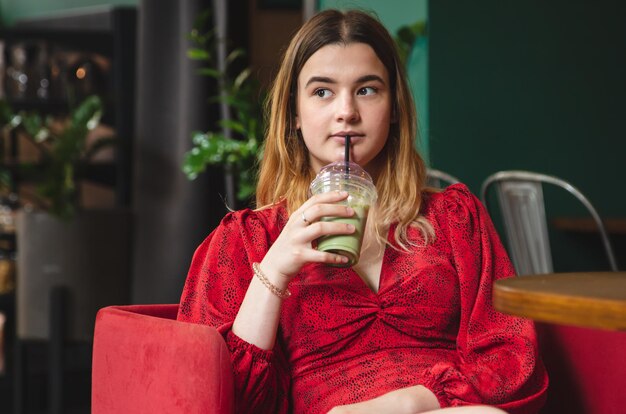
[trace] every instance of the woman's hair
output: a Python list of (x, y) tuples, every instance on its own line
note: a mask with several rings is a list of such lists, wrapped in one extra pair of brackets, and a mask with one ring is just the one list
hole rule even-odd
[(431, 224), (419, 214), (426, 177), (425, 165), (414, 146), (417, 128), (414, 103), (406, 79), (405, 69), (399, 58), (394, 40), (377, 19), (362, 11), (350, 11), (326, 10), (317, 14), (304, 24), (292, 39), (286, 51), (266, 103), (267, 129), (256, 194), (257, 206), (266, 206), (284, 200), (290, 214), (309, 198), (309, 185), (316, 173), (310, 165), (308, 150), (296, 127), (296, 100), (298, 76), (308, 59), (321, 48), (327, 45), (363, 43), (371, 47), (388, 71), (392, 98), (392, 122), (385, 146), (377, 157), (380, 170), (376, 179), (378, 198), (377, 207), (371, 210), (369, 220), (374, 221), (377, 241), (384, 243), (388, 242), (384, 231), (392, 222), (398, 222), (395, 239), (399, 248), (406, 249), (416, 243), (408, 239), (407, 230), (410, 226), (417, 226), (426, 241), (433, 237)]

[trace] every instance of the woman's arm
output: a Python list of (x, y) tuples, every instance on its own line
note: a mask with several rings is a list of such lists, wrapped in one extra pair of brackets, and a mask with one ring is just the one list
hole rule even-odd
[(503, 314), (495, 310), (492, 303), (492, 288), (495, 280), (515, 275), (514, 270), (488, 214), (480, 202), (465, 186), (457, 184), (448, 188), (430, 207), (439, 211), (436, 221), (442, 233), (437, 235), (449, 243), (452, 259), (458, 275), (461, 313), (456, 341), (459, 363), (452, 363), (444, 361), (435, 364), (425, 374), (422, 384), (433, 391), (437, 396), (442, 406), (462, 406), (478, 404), (487, 404), (499, 407), (512, 414), (536, 413), (546, 400), (547, 376), (539, 355), (536, 335), (532, 321)]
[[(267, 252), (260, 264), (260, 271), (274, 286), (281, 290), (287, 289), (291, 278), (308, 262), (339, 263), (346, 262), (347, 258), (339, 255), (323, 252), (313, 249), (312, 242), (324, 234), (351, 234), (354, 230), (353, 226), (336, 222), (323, 222), (318, 220), (325, 216), (337, 216), (348, 217), (354, 214), (351, 208), (337, 203), (347, 197), (346, 192), (330, 192), (313, 196), (292, 214), (279, 236)], [(249, 286), (233, 324), (233, 332), (242, 339), (262, 349), (269, 350), (274, 347), (283, 299), (273, 293), (255, 276)], [(308, 223), (302, 219), (303, 213)]]
[[(352, 211), (336, 203), (348, 195), (338, 193), (329, 193), (312, 198), (296, 211), (284, 226), (281, 212), (276, 209), (268, 210), (267, 214), (246, 210), (227, 215), (219, 226), (199, 247), (194, 254), (181, 299), (178, 320), (206, 324), (217, 328), (224, 337), (230, 351), (235, 381), (236, 394), (243, 397), (237, 399), (237, 412), (260, 412), (287, 413), (290, 382), (288, 364), (282, 343), (277, 343), (276, 338), (282, 299), (276, 296), (253, 275), (252, 262), (261, 262), (260, 269), (277, 288), (285, 289), (292, 277), (304, 263), (311, 261), (338, 263), (344, 258), (312, 250), (311, 241), (323, 234), (348, 233), (354, 230), (339, 224), (316, 222), (323, 215), (351, 215)], [(302, 221), (302, 212), (311, 224)]]

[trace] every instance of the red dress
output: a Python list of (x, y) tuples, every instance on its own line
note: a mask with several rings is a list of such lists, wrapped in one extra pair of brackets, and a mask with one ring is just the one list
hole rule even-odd
[[(385, 250), (378, 294), (374, 293), (351, 268), (343, 269), (317, 264), (306, 265), (290, 284), (292, 296), (283, 302), (277, 344), (272, 351), (263, 350), (238, 338), (230, 329), (253, 274), (250, 264), (261, 261), (288, 218), (282, 205), (259, 211), (245, 210), (229, 214), (199, 247), (194, 256), (182, 296), (178, 319), (215, 326), (222, 333), (231, 352), (237, 399), (237, 413), (325, 413), (333, 407), (373, 398), (396, 389), (421, 384), (434, 392), (442, 407), (482, 403), (497, 406), (510, 413), (536, 413), (544, 402), (547, 385), (547, 376), (539, 356), (534, 328), (531, 322), (494, 311), (491, 302), (492, 282), (497, 279), (514, 275), (514, 271), (484, 208), (464, 185), (457, 184), (440, 193), (426, 196), (423, 213), (433, 226), (436, 234), (435, 242), (403, 253), (387, 246)], [(417, 230), (409, 229), (409, 237), (421, 239)], [(389, 232), (389, 240), (393, 242), (393, 225)]]

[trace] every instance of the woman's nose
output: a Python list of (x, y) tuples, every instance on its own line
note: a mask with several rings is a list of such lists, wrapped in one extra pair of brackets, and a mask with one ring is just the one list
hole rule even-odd
[(356, 101), (354, 96), (344, 96), (337, 100), (338, 104), (337, 113), (337, 120), (344, 122), (353, 122), (359, 119), (359, 113)]

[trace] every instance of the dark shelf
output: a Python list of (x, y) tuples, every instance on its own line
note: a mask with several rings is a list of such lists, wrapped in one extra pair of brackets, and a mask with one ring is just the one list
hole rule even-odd
[[(110, 6), (87, 10), (62, 16), (43, 17), (20, 21), (10, 28), (0, 29), (0, 39), (5, 42), (5, 54), (9, 53), (10, 46), (21, 43), (35, 45), (42, 42), (59, 50), (83, 53), (87, 56), (93, 53), (102, 55), (105, 59), (110, 59), (110, 66), (102, 75), (102, 81), (92, 93), (97, 93), (104, 101), (103, 116), (101, 122), (114, 128), (114, 135), (123, 143), (115, 148), (115, 160), (111, 163), (89, 165), (81, 175), (90, 181), (115, 188), (117, 205), (128, 206), (131, 200), (132, 169), (131, 165), (134, 129), (134, 91), (136, 59), (135, 55), (137, 12), (136, 7)], [(69, 112), (71, 104), (68, 100), (51, 97), (45, 100), (33, 98), (12, 98), (8, 96), (7, 100), (13, 109), (40, 113), (42, 115), (63, 115)], [(27, 172), (14, 164), (5, 163), (7, 168), (13, 172), (17, 190), (20, 180), (28, 180)], [(13, 160), (20, 156), (16, 137), (7, 153)], [(84, 91), (76, 90), (77, 98), (83, 95)], [(54, 96), (66, 96), (57, 92)]]
[[(109, 162), (95, 162), (85, 166), (78, 172), (82, 179), (109, 187), (115, 191), (117, 207), (129, 207), (131, 203), (132, 157), (134, 130), (137, 8), (133, 7), (107, 6), (91, 8), (78, 12), (20, 21), (10, 28), (0, 29), (0, 38), (4, 43), (7, 58), (11, 46), (22, 43), (30, 54), (42, 43), (46, 45), (50, 54), (57, 53), (64, 59), (68, 56), (80, 55), (80, 59), (63, 61), (69, 69), (82, 62), (98, 63), (100, 71), (93, 72), (91, 89), (87, 83), (68, 82), (68, 76), (56, 78), (68, 83), (55, 83), (51, 77), (48, 100), (41, 100), (30, 98), (8, 100), (14, 110), (35, 111), (43, 115), (63, 115), (68, 113), (71, 105), (65, 96), (76, 96), (77, 100), (88, 92), (100, 95), (105, 104), (102, 122), (112, 128), (121, 145), (114, 147), (114, 158)], [(20, 340), (15, 334), (16, 293), (0, 293), (0, 309), (8, 314), (9, 337), (5, 345), (12, 356), (8, 368), (11, 375), (0, 376), (0, 413), (7, 409), (13, 412), (55, 412), (52, 406), (60, 401), (67, 403), (60, 412), (88, 412), (91, 344), (64, 344), (62, 364), (57, 361), (57, 354), (51, 354), (47, 344), (36, 344)], [(3, 163), (12, 173), (16, 193), (21, 184), (28, 183), (28, 171), (15, 162)], [(4, 158), (19, 160), (22, 149), (17, 134), (11, 134)], [(64, 389), (47, 387), (52, 374), (63, 376)], [(0, 235), (0, 241), (14, 246), (15, 237), (10, 235)], [(29, 85), (25, 96), (36, 97)], [(57, 363), (52, 370), (49, 360)]]
[[(66, 115), (70, 109), (70, 104), (67, 100), (57, 99), (14, 99), (10, 97), (6, 97), (5, 100), (15, 112), (21, 111), (32, 112), (37, 112), (43, 115)], [(107, 101), (105, 96), (101, 98), (105, 99), (101, 123), (108, 125), (116, 125), (114, 105), (113, 102)]]
[[(118, 167), (115, 162), (95, 162), (86, 165), (82, 165), (77, 177), (78, 180), (86, 180), (104, 185), (113, 186), (117, 185), (117, 173)], [(8, 161), (3, 163), (3, 167), (9, 171), (21, 183), (29, 183), (37, 180), (28, 176), (37, 173), (35, 172), (38, 168), (37, 164), (30, 163), (27, 165)], [(0, 240), (4, 236), (0, 234)]]
[(117, 175), (117, 166), (113, 163), (95, 163), (86, 165), (83, 179), (100, 184), (112, 186), (116, 185)]
[(15, 233), (4, 233), (0, 232), (0, 240), (6, 240), (11, 241), (15, 240)]
[(38, 28), (32, 27), (16, 27), (8, 29), (0, 29), (0, 37), (11, 43), (26, 42), (44, 42), (67, 46), (80, 51), (86, 51), (109, 55), (113, 53), (114, 49), (114, 37), (111, 31), (67, 29)]

